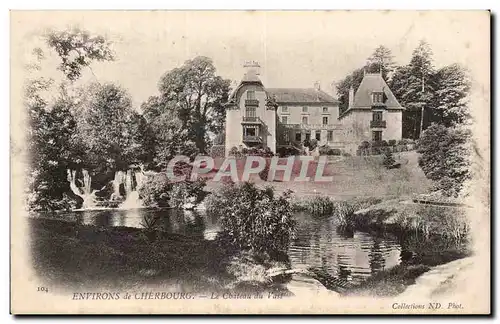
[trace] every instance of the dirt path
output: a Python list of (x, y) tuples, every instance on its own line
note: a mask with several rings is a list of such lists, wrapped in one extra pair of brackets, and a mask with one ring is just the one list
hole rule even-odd
[(411, 298), (416, 296), (424, 298), (431, 298), (438, 297), (443, 295), (462, 294), (461, 290), (464, 286), (460, 283), (467, 278), (471, 279), (470, 271), (472, 270), (475, 258), (473, 257), (466, 258), (460, 259), (441, 265), (437, 266), (417, 278), (415, 283), (407, 288), (398, 298)]

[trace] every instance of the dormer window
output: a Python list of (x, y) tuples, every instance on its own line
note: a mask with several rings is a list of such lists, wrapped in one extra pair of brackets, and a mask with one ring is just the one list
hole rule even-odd
[(372, 95), (372, 102), (376, 104), (377, 103), (383, 103), (384, 99), (384, 93), (382, 92), (373, 92)]
[(255, 91), (253, 91), (249, 90), (248, 92), (247, 90), (247, 99), (250, 100), (255, 100)]

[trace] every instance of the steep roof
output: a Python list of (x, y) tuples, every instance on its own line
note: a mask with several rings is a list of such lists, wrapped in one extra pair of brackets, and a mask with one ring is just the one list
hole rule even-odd
[(234, 103), (234, 101), (235, 97), (238, 92), (244, 85), (249, 83), (252, 84), (256, 84), (255, 83), (259, 84), (263, 86), (261, 81), (259, 77), (258, 76), (257, 71), (253, 69), (251, 69), (246, 72), (243, 77), (239, 84), (232, 92), (229, 97), (229, 101)]
[(355, 94), (353, 103), (348, 109), (371, 109), (372, 105), (372, 92), (383, 92), (385, 95), (385, 106), (389, 109), (404, 109), (397, 100), (385, 81), (379, 73), (374, 74), (366, 74), (363, 79)]
[(266, 88), (266, 91), (270, 97), (275, 97), (277, 102), (280, 103), (338, 103), (338, 100), (329, 95), (321, 90), (317, 90), (313, 88)]

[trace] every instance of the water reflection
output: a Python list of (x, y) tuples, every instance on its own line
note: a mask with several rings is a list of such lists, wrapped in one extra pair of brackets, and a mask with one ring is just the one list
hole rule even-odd
[(101, 227), (126, 227), (141, 228), (153, 230), (158, 230), (169, 233), (174, 233), (192, 236), (201, 238), (213, 239), (213, 233), (218, 232), (219, 228), (214, 218), (206, 216), (202, 213), (195, 211), (188, 211), (169, 209), (143, 209), (113, 210), (89, 210), (60, 214), (50, 218), (58, 218), (68, 221), (73, 221), (79, 224), (90, 225)]
[[(380, 271), (393, 267), (403, 260), (408, 258), (406, 250), (413, 250), (412, 248), (402, 249), (397, 241), (386, 237), (382, 238), (361, 232), (356, 232), (346, 229), (339, 229), (334, 219), (314, 218), (309, 215), (301, 213), (296, 215), (298, 225), (296, 237), (292, 243), (288, 254), (293, 268), (313, 268), (327, 273), (331, 276), (353, 283), (357, 283)], [(169, 233), (175, 233), (203, 239), (213, 239), (219, 230), (217, 215), (208, 215), (202, 212), (167, 209), (145, 209), (111, 210), (89, 210), (58, 214), (45, 215), (41, 217), (59, 218), (63, 220), (101, 227), (128, 227), (156, 229)]]
[(396, 240), (385, 238), (375, 237), (367, 233), (338, 230), (334, 220), (330, 219), (318, 219), (299, 214), (297, 237), (290, 248), (289, 255), (293, 267), (300, 268), (309, 267), (326, 272), (330, 275), (356, 284), (379, 271), (396, 266), (400, 261), (401, 248)]

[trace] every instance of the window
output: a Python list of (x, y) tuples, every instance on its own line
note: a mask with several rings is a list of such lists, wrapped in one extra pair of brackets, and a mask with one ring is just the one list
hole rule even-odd
[(288, 113), (289, 112), (288, 107), (289, 106), (282, 106), (282, 112), (284, 113)]
[(326, 116), (324, 116), (322, 120), (323, 120), (323, 125), (328, 125), (328, 117)]
[(383, 103), (384, 95), (383, 97), (383, 92), (374, 92), (373, 91), (372, 96), (373, 103)]
[(289, 143), (290, 141), (289, 136), (289, 132), (284, 132), (283, 135), (283, 139), (285, 143)]
[(310, 133), (306, 133), (305, 135), (305, 139), (306, 141), (310, 141), (311, 137), (311, 134)]
[(377, 142), (382, 140), (382, 131), (372, 131), (372, 140)]
[(315, 136), (315, 137), (318, 142), (321, 141), (321, 135), (320, 131), (316, 131)]
[(306, 116), (302, 116), (302, 124), (308, 124), (308, 117)]
[(246, 108), (246, 112), (245, 116), (248, 117), (256, 117), (256, 107), (252, 106), (247, 106)]
[(281, 119), (283, 124), (288, 124), (288, 116), (282, 116)]
[(243, 129), (245, 130), (245, 136), (256, 136), (256, 128), (254, 127), (247, 127)]
[(328, 113), (328, 107), (323, 107), (323, 113)]
[(327, 134), (327, 140), (329, 141), (333, 141), (333, 131), (328, 131)]
[(253, 91), (249, 90), (248, 92), (247, 90), (247, 99), (252, 100), (256, 99), (255, 98), (255, 91)]
[(308, 107), (307, 106), (303, 106), (302, 108), (302, 112), (305, 113), (309, 112), (308, 111)]
[(381, 111), (374, 111), (373, 114), (373, 121), (382, 121), (382, 116), (383, 116)]
[(302, 137), (300, 132), (296, 132), (298, 133), (295, 133), (295, 141), (299, 142), (301, 141), (301, 137)]

